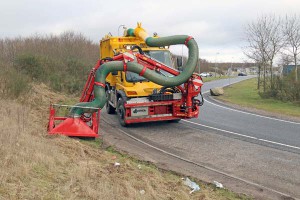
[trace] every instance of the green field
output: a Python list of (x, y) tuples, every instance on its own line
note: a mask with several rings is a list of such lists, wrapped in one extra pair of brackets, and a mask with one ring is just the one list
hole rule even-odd
[(257, 79), (249, 79), (251, 80), (246, 80), (236, 84), (232, 85), (229, 87), (224, 88), (225, 95), (218, 97), (218, 99), (223, 100), (227, 102), (239, 105), (262, 110), (275, 113), (280, 114), (297, 117), (300, 117), (300, 106), (289, 102), (283, 102), (278, 100), (270, 99), (265, 99), (260, 97), (256, 88), (257, 86)]

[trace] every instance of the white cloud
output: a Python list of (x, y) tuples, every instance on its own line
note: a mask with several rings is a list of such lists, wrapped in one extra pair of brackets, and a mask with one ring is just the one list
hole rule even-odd
[[(129, 1), (117, 0), (113, 1), (95, 0), (84, 1), (82, 0), (53, 0), (49, 1), (37, 0), (0, 0), (0, 37), (27, 36), (36, 33), (52, 33), (57, 34), (68, 30), (72, 30), (83, 33), (88, 37), (96, 42), (109, 32), (116, 35), (120, 24), (124, 24), (129, 27), (135, 27), (137, 21), (141, 21), (146, 30), (151, 34), (156, 31), (162, 36), (181, 34), (192, 35), (198, 43), (201, 57), (214, 61), (215, 53), (219, 52), (219, 60), (230, 62), (233, 56), (235, 61), (243, 61), (243, 56), (240, 49), (243, 44), (242, 38), (243, 30), (243, 26), (260, 15), (272, 13), (279, 14), (293, 14), (299, 12), (300, 5), (300, 1), (296, 0), (267, 0), (263, 1), (259, 0), (228, 0), (224, 1), (216, 0), (193, 0), (189, 1), (157, 0), (145, 1), (133, 0)], [(174, 51), (181, 52), (181, 47), (174, 47)]]

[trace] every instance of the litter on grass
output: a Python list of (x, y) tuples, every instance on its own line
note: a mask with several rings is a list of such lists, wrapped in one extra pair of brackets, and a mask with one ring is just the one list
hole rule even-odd
[(192, 181), (187, 177), (182, 179), (184, 180), (184, 185), (185, 185), (191, 188), (192, 190), (190, 191), (190, 195), (191, 194), (196, 191), (199, 191), (200, 190), (200, 186), (196, 183)]
[(141, 190), (139, 191), (141, 195), (144, 195), (145, 194), (145, 190)]
[(214, 185), (218, 188), (224, 188), (224, 185), (223, 187), (222, 183), (215, 181), (213, 181)]

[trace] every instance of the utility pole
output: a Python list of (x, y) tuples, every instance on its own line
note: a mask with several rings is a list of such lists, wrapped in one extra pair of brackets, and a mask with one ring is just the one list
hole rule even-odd
[(231, 63), (230, 68), (228, 71), (229, 85), (231, 84), (230, 80), (232, 71), (233, 60), (233, 56), (231, 59)]
[(216, 79), (217, 67), (217, 57), (219, 53), (219, 52), (216, 53), (215, 64), (215, 77)]
[(124, 30), (125, 29), (126, 29), (125, 25), (119, 25), (118, 30), (118, 37), (120, 34), (119, 35), (119, 30), (122, 26)]

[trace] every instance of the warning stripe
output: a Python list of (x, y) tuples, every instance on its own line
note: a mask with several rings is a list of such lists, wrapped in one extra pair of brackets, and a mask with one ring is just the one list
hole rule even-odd
[(194, 79), (193, 82), (194, 85), (198, 87), (201, 87), (203, 85), (203, 81), (199, 79)]

